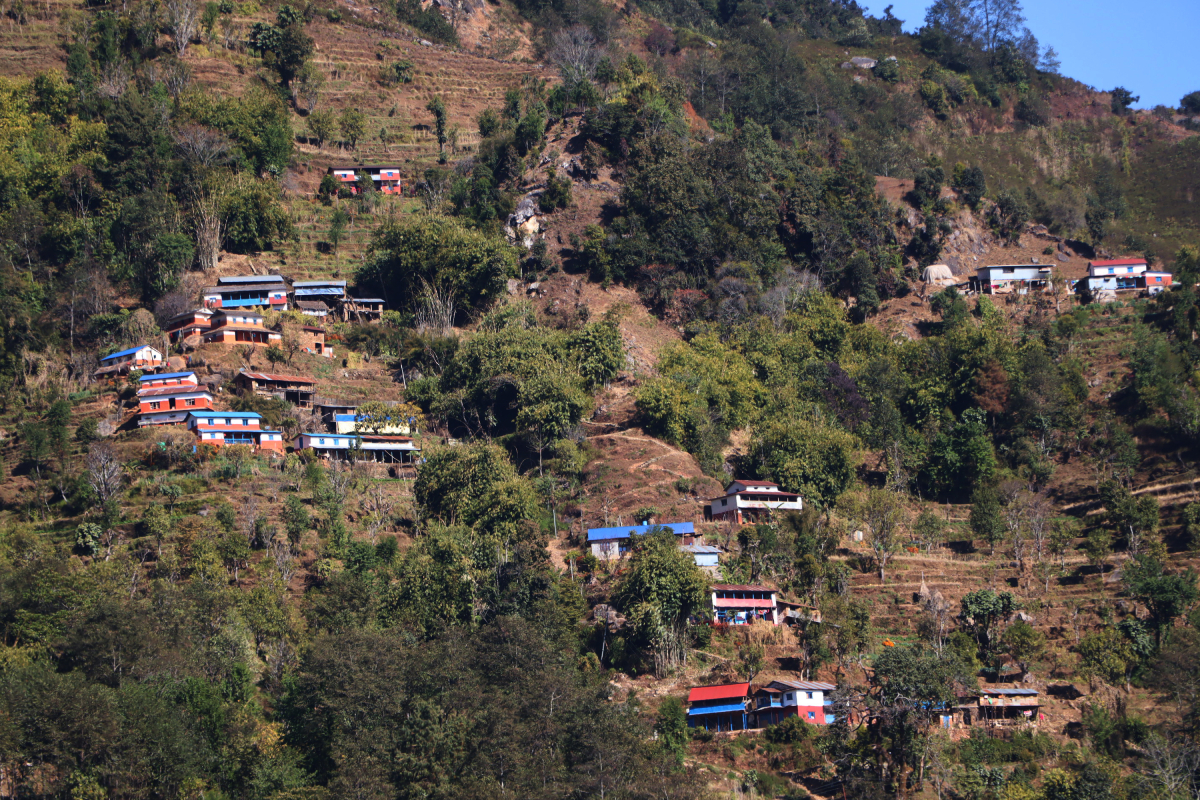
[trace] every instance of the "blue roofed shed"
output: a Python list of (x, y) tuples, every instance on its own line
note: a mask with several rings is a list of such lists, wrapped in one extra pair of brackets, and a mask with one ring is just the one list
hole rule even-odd
[(682, 544), (690, 544), (695, 533), (694, 524), (690, 522), (677, 523), (649, 524), (588, 529), (588, 539), (593, 555), (602, 560), (610, 560), (619, 558), (628, 551), (630, 539), (634, 536), (643, 535), (657, 529), (667, 530), (675, 535), (684, 537)]

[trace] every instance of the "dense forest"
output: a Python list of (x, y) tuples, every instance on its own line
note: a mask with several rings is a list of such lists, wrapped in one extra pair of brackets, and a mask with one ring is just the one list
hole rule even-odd
[[(1200, 797), (1200, 494), (1200, 91), (1151, 110), (1123, 86), (1099, 91), (1061, 74), (1057, 53), (1027, 28), (1019, 0), (935, 0), (917, 26), (846, 0), (536, 0), (360, 6), (350, 2), (10, 1), (0, 36), (0, 797), (321, 800), (325, 798), (952, 798), (956, 800), (1177, 800)], [(337, 283), (387, 306), (375, 319), (260, 307), (263, 348), (167, 335), (223, 279), (277, 279)], [(185, 369), (223, 412), (253, 417), (288, 442), (283, 450), (203, 443), (186, 425), (139, 426), (140, 378)], [(826, 685), (827, 725), (790, 717), (746, 731), (708, 731), (685, 701), (691, 687), (805, 681)], [(704, 512), (734, 479), (776, 484), (803, 506), (734, 525)], [(1101, 297), (1083, 289), (1087, 263), (1117, 257), (1171, 274), (1168, 291)], [(713, 586), (763, 588), (778, 596), (788, 624), (727, 624)], [(979, 293), (976, 268), (1032, 262), (1053, 267), (1037, 291)], [(999, 689), (1038, 695), (1037, 710), (1011, 725), (964, 725)], [(388, 469), (363, 456), (401, 418), (415, 461)], [(648, 523), (611, 561), (590, 545), (588, 530)], [(689, 522), (718, 565), (705, 565), (658, 524)], [(246, 374), (303, 383), (310, 397), (246, 391)], [(325, 434), (358, 437), (343, 461), (322, 457), (304, 442)], [(161, 348), (165, 364), (114, 371), (110, 359), (144, 346)], [(392, 164), (404, 177), (394, 195), (369, 175)], [(351, 409), (350, 435), (317, 411)], [(954, 279), (937, 285), (924, 268), (945, 263)], [(309, 346), (317, 330), (333, 354)]]

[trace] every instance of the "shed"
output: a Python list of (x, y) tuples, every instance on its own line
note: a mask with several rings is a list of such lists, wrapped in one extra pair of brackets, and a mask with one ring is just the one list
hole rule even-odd
[(684, 537), (682, 544), (690, 544), (695, 532), (693, 522), (652, 524), (598, 528), (588, 530), (588, 542), (592, 552), (599, 560), (613, 560), (621, 557), (629, 550), (629, 540), (634, 536), (644, 535), (654, 530), (665, 530), (675, 535)]

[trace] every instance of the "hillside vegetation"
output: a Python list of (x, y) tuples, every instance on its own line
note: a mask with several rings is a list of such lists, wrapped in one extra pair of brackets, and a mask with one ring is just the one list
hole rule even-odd
[[(936, 0), (917, 34), (841, 0), (532, 0), (438, 3), (4, 0), (0, 28), (0, 797), (321, 800), (325, 798), (952, 798), (964, 800), (1183, 800), (1200, 787), (1197, 711), (1200, 393), (1200, 92), (1148, 111), (1121, 86), (1101, 92), (1060, 74), (1055, 51), (1027, 30), (1017, 0)], [(325, 320), (332, 359), (303, 350), (300, 311), (263, 311), (281, 343), (269, 348), (169, 341), (163, 330), (222, 276), (347, 280), (352, 296), (385, 299), (380, 321)], [(285, 454), (202, 445), (182, 426), (137, 427), (138, 372), (96, 373), (103, 357), (145, 343), (164, 350), (171, 370), (194, 370), (221, 410), (254, 412), (289, 439)], [(247, 369), (311, 379), (315, 396), (390, 422), (399, 408), (421, 453), (414, 466), (318, 459), (298, 435), (327, 429), (309, 409), (239, 390), (233, 379)], [(829, 681), (833, 725), (786, 722), (737, 735), (690, 728), (683, 700), (691, 686), (776, 679)], [(821, 619), (797, 627), (714, 622), (711, 584), (763, 584)], [(1094, 258), (1138, 257), (1174, 275), (1170, 291), (1100, 303), (1070, 289)], [(803, 498), (804, 509), (744, 525), (705, 521), (705, 506), (735, 478), (772, 481)], [(588, 528), (693, 521), (701, 540), (720, 549), (720, 567), (707, 573), (663, 531), (638, 537), (616, 562), (590, 552)], [(1038, 690), (1038, 714), (1005, 727), (945, 726), (941, 717), (994, 684)], [(976, 295), (964, 287), (979, 266), (1031, 262), (1056, 268), (1046, 292)], [(369, 175), (349, 186), (330, 172), (371, 165), (400, 168), (403, 192), (378, 192)], [(930, 264), (948, 264), (959, 287), (924, 283)]]

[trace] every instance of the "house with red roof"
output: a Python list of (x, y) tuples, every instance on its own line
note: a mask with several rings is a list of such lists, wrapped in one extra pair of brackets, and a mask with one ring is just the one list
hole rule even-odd
[(195, 374), (191, 372), (181, 372), (142, 376), (137, 394), (139, 406), (138, 427), (167, 424), (181, 424), (185, 422), (188, 414), (194, 411), (211, 410), (213, 406), (213, 397), (207, 389), (199, 386)]
[(700, 727), (718, 732), (746, 730), (749, 726), (749, 717), (747, 711), (750, 683), (738, 683), (712, 686), (696, 687), (690, 690), (688, 697), (688, 727)]
[(738, 625), (751, 623), (755, 621), (769, 622), (776, 625), (780, 624), (778, 605), (778, 590), (759, 585), (714, 584), (711, 589), (714, 622)]

